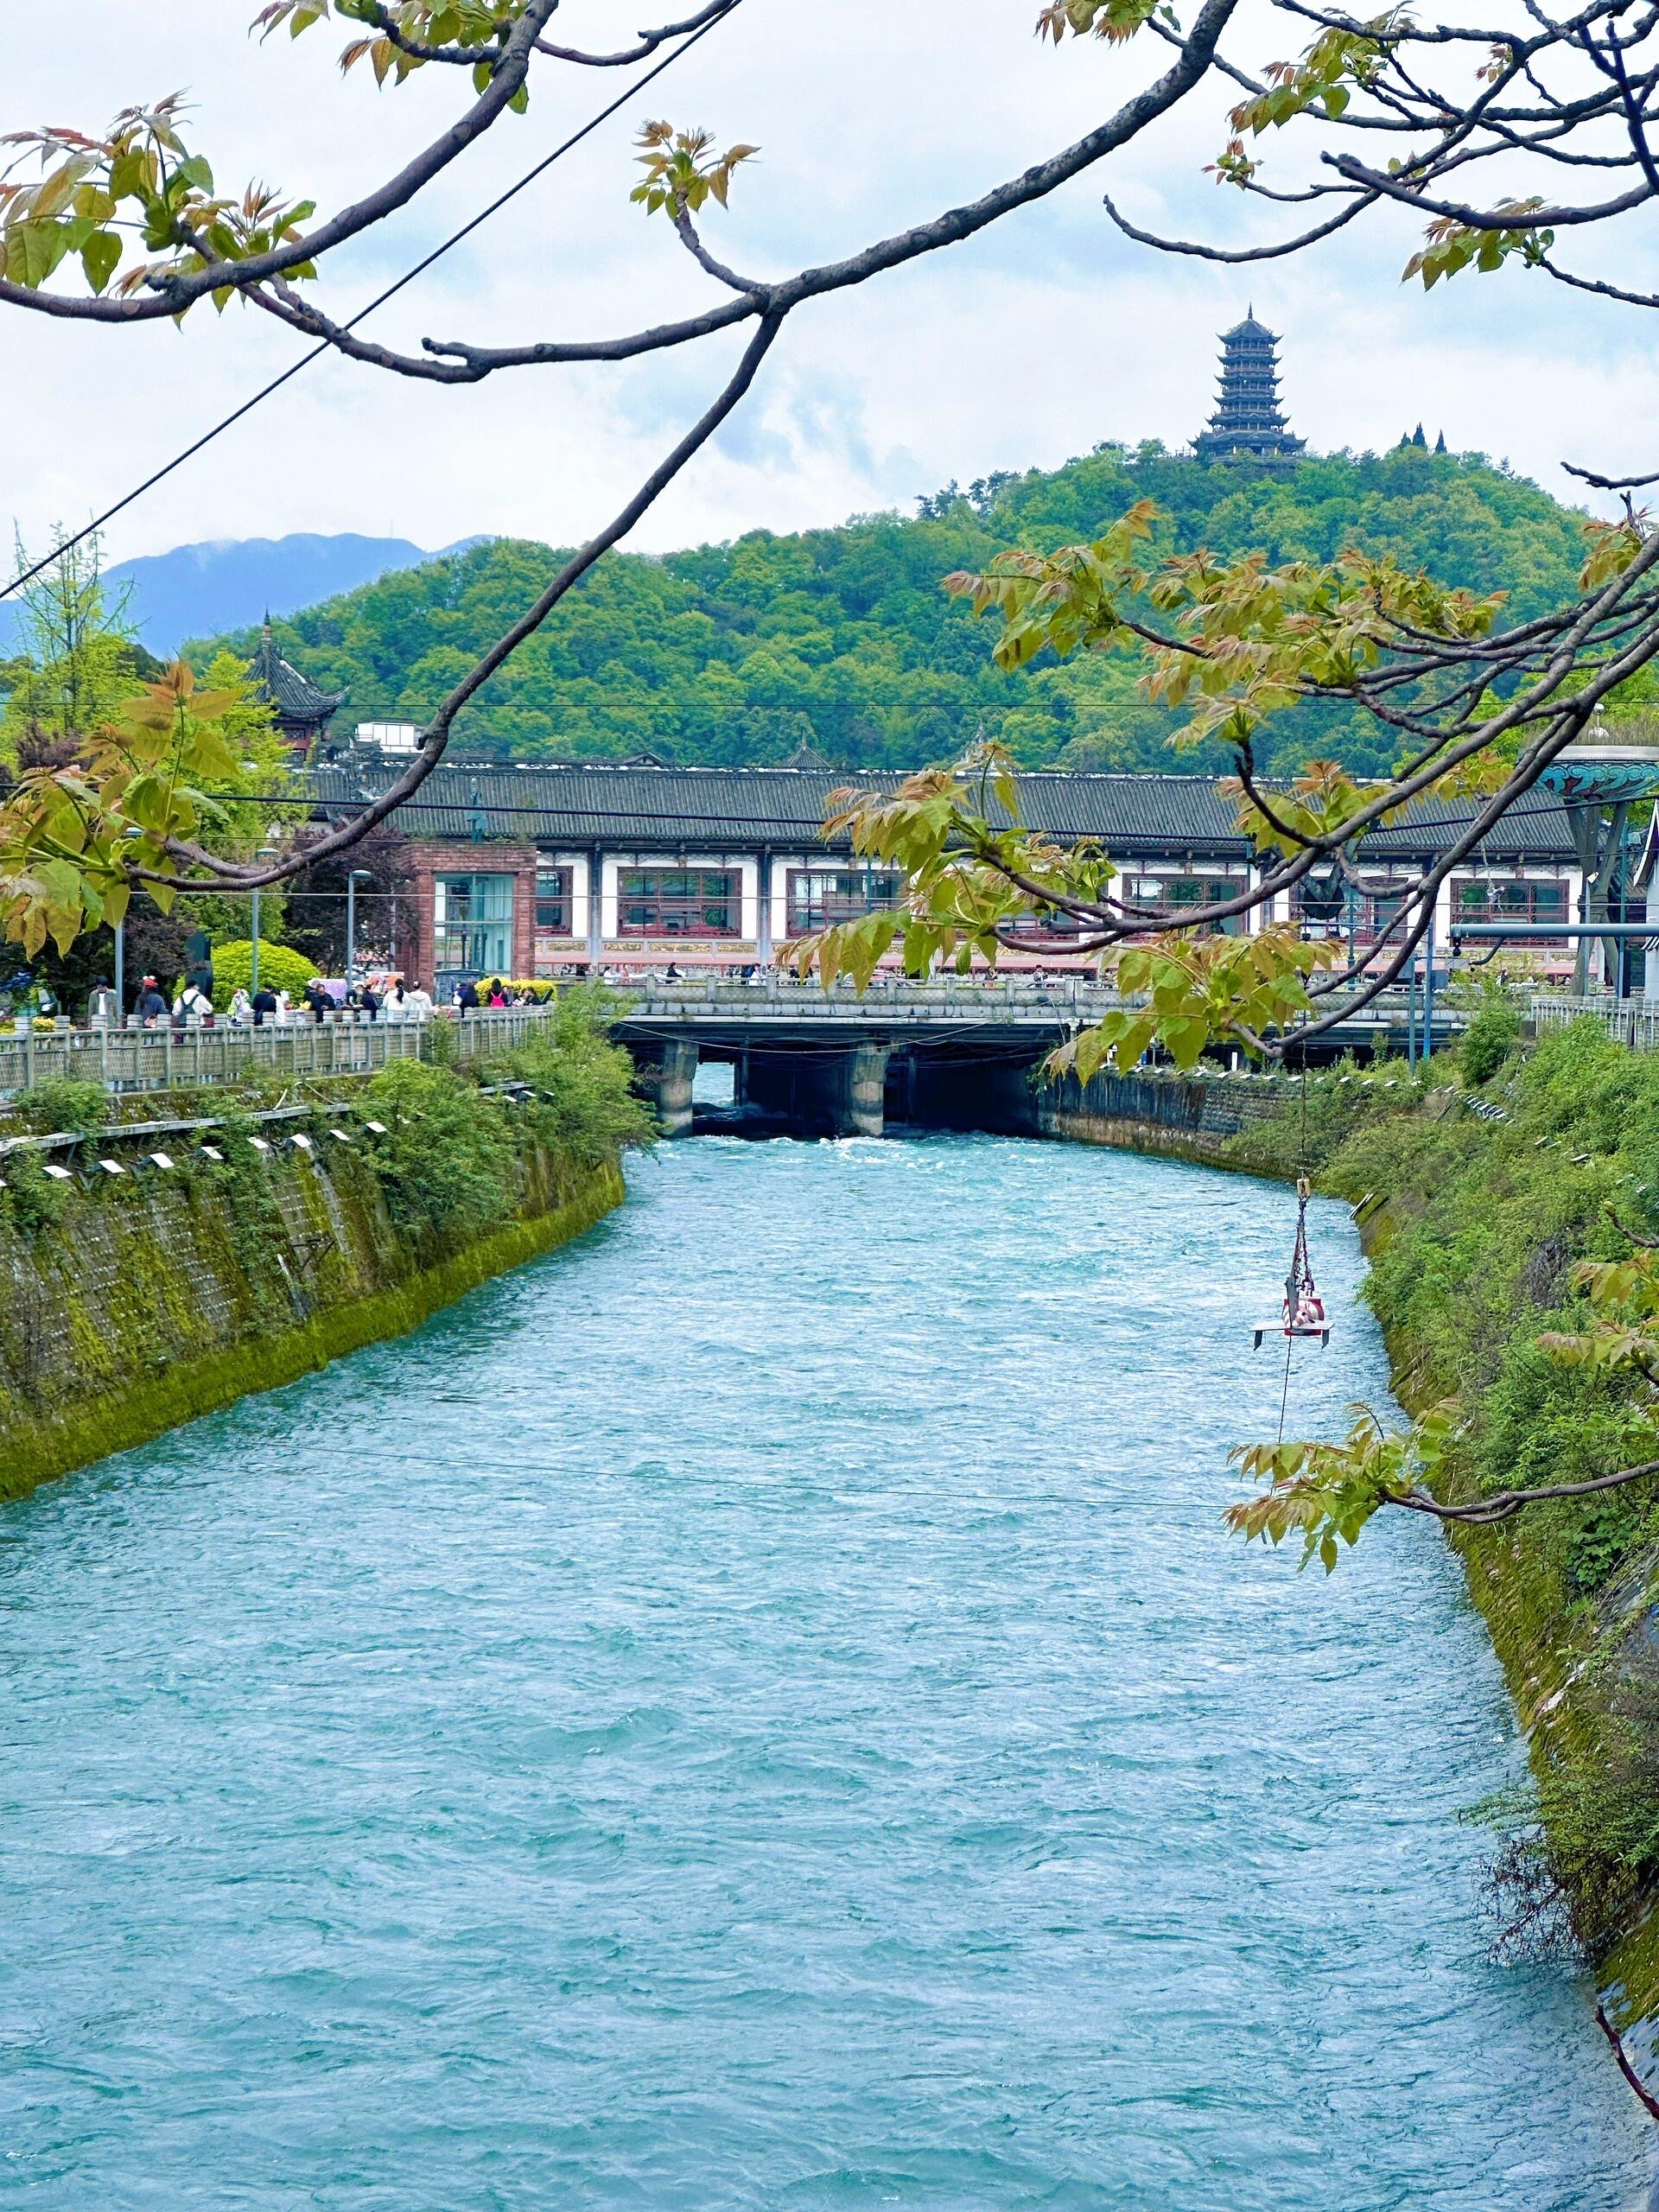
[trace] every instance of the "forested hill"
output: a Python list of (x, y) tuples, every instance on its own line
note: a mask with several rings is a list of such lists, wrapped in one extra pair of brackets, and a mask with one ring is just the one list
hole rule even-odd
[[(645, 750), (679, 762), (778, 763), (805, 741), (837, 766), (905, 766), (947, 756), (980, 725), (1008, 739), (1026, 760), (1094, 768), (1168, 766), (1170, 715), (1139, 700), (1135, 664), (1118, 654), (1088, 653), (1004, 677), (990, 664), (995, 627), (943, 595), (939, 579), (1017, 542), (1051, 548), (1093, 536), (1137, 499), (1149, 497), (1167, 514), (1167, 542), (1233, 556), (1260, 548), (1271, 562), (1334, 556), (1350, 543), (1388, 553), (1447, 582), (1509, 592), (1513, 620), (1525, 620), (1573, 595), (1583, 518), (1482, 459), (1405, 448), (1380, 456), (1307, 458), (1287, 474), (1109, 446), (1061, 467), (939, 494), (913, 519), (887, 513), (785, 537), (762, 533), (665, 556), (610, 556), (494, 682), (458, 731), (467, 752), (526, 758), (622, 757)], [(318, 683), (351, 691), (347, 718), (419, 721), (544, 583), (558, 555), (532, 542), (499, 540), (383, 578), (276, 625), (280, 645)], [(1369, 727), (1305, 711), (1281, 740), (1274, 765), (1335, 750), (1361, 769), (1385, 766), (1388, 754)]]

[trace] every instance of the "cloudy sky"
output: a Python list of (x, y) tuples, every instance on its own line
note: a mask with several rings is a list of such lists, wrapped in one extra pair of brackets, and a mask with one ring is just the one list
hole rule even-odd
[[(1654, 319), (1580, 301), (1518, 270), (1425, 294), (1398, 281), (1413, 226), (1387, 219), (1298, 261), (1240, 270), (1160, 258), (1122, 239), (1098, 206), (1108, 186), (1137, 220), (1236, 242), (1268, 235), (1267, 218), (1200, 175), (1225, 136), (1218, 88), (1076, 185), (980, 240), (794, 317), (747, 410), (658, 508), (633, 542), (658, 548), (899, 506), (949, 480), (1060, 461), (1107, 438), (1188, 440), (1209, 410), (1217, 332), (1253, 304), (1284, 336), (1282, 379), (1294, 426), (1318, 449), (1388, 446), (1417, 419), (1571, 497), (1561, 459), (1630, 467), (1655, 460)], [(768, 274), (830, 257), (976, 192), (1068, 142), (1111, 109), (1157, 54), (1034, 41), (1035, 0), (962, 0), (914, 9), (887, 0), (747, 0), (735, 17), (376, 321), (374, 334), (514, 340), (621, 330), (715, 297), (664, 224), (628, 206), (633, 128), (654, 113), (763, 145), (711, 238), (738, 266)], [(351, 530), (437, 546), (478, 531), (572, 542), (604, 520), (716, 387), (734, 347), (726, 340), (622, 370), (527, 371), (461, 392), (412, 385), (345, 363), (321, 363), (120, 519), (109, 534), (111, 559), (215, 537)], [(10, 10), (0, 34), (0, 123), (102, 125), (120, 105), (188, 86), (197, 108), (193, 133), (226, 187), (257, 176), (333, 208), (395, 167), (454, 111), (457, 73), (429, 68), (396, 94), (334, 68), (340, 35), (330, 26), (262, 46), (245, 35), (255, 0), (82, 0), (71, 41), (57, 10)], [(199, 309), (188, 324), (105, 332), (9, 312), (0, 355), (0, 510), (35, 544), (54, 522), (81, 523), (294, 358), (299, 341), (256, 311)], [(413, 207), (333, 262), (319, 299), (341, 317), (434, 245), (620, 89), (619, 77), (547, 68), (525, 118), (508, 120)], [(617, 40), (649, 15), (648, 0), (565, 0), (560, 35)], [(1287, 43), (1276, 22), (1246, 22), (1240, 53), (1270, 60)], [(1653, 262), (1638, 234), (1598, 249), (1627, 279)], [(1274, 142), (1278, 176), (1295, 175), (1294, 149)]]

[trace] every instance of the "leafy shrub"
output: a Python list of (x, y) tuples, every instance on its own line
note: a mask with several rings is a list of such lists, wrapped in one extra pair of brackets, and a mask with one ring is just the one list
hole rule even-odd
[(416, 1241), (475, 1236), (512, 1215), (518, 1197), (518, 1154), (505, 1114), (499, 1103), (448, 1069), (413, 1061), (398, 1061), (375, 1075), (367, 1087), (367, 1096), (388, 1127), (385, 1135), (374, 1139), (373, 1160), (395, 1225)]
[(1624, 1932), (1659, 1873), (1659, 1788), (1656, 1787), (1651, 1746), (1659, 1738), (1659, 1684), (1637, 1680), (1624, 1683), (1572, 1740), (1554, 1746), (1535, 1762), (1533, 1787), (1505, 1792), (1473, 1808), (1471, 1816), (1510, 1834), (1508, 1844), (1488, 1872), (1488, 1902), (1499, 1921), (1498, 1944), (1517, 1956), (1551, 1949), (1599, 1963)]
[[(321, 972), (302, 955), (290, 948), (261, 940), (259, 957), (261, 985), (275, 991), (286, 990), (297, 1000), (306, 984)], [(213, 957), (216, 1007), (227, 1000), (237, 988), (251, 988), (252, 946), (251, 940), (233, 940), (215, 949)]]
[(54, 1076), (21, 1094), (16, 1103), (36, 1134), (74, 1133), (89, 1135), (105, 1127), (110, 1116), (111, 1098), (103, 1084)]
[(531, 1084), (537, 1092), (537, 1134), (544, 1143), (578, 1166), (589, 1166), (651, 1141), (652, 1124), (648, 1109), (634, 1090), (634, 1065), (628, 1052), (608, 1039), (613, 1003), (603, 989), (586, 985), (563, 995), (552, 1022), (542, 1025), (529, 1042), (506, 1055), (493, 1072)]
[(66, 1186), (46, 1176), (42, 1161), (32, 1151), (6, 1154), (3, 1167), (4, 1191), (0, 1202), (14, 1227), (26, 1238), (32, 1239), (61, 1218), (67, 1202)]
[(1521, 1040), (1524, 1026), (1522, 1013), (1511, 997), (1500, 988), (1484, 992), (1463, 1033), (1458, 1053), (1465, 1079), (1474, 1086), (1484, 1085), (1505, 1065)]

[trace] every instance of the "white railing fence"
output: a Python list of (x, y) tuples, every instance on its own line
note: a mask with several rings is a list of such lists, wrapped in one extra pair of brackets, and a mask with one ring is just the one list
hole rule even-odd
[(1587, 1016), (1599, 1022), (1617, 1041), (1637, 1052), (1659, 1052), (1659, 1004), (1642, 999), (1621, 1000), (1554, 995), (1534, 997), (1530, 1008), (1538, 1034)]
[(435, 1024), (440, 1022), (453, 1041), (457, 1062), (471, 1065), (521, 1044), (551, 1017), (550, 1008), (528, 1007), (434, 1017), (432, 1021), (341, 1017), (319, 1024), (308, 1017), (255, 1027), (232, 1025), (147, 1029), (73, 1027), (36, 1023), (0, 1038), (0, 1096), (27, 1090), (55, 1077), (96, 1082), (123, 1091), (221, 1084), (263, 1075), (320, 1076), (370, 1074), (396, 1060), (430, 1056)]

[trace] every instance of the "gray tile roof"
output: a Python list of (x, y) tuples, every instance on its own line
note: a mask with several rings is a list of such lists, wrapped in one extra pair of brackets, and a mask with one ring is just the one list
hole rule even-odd
[(274, 708), (279, 717), (296, 721), (310, 722), (325, 721), (346, 702), (347, 691), (325, 692), (277, 652), (268, 628), (249, 666), (257, 695)]
[[(797, 847), (817, 842), (830, 794), (852, 782), (874, 789), (892, 789), (899, 778), (808, 768), (690, 768), (582, 763), (511, 766), (458, 762), (440, 767), (393, 821), (409, 836), (467, 841), (480, 835), (520, 842), (622, 848)], [(1031, 772), (1018, 779), (1025, 825), (1063, 840), (1098, 838), (1114, 855), (1245, 857), (1248, 847), (1236, 828), (1234, 803), (1214, 779), (1195, 775)], [(1560, 803), (1539, 791), (1507, 817), (1485, 844), (1489, 860), (1569, 861), (1573, 848)], [(340, 815), (381, 793), (408, 762), (359, 748), (340, 760), (311, 769), (306, 779), (323, 810)], [(1416, 808), (1408, 823), (1368, 837), (1365, 855), (1378, 860), (1434, 853), (1468, 817), (1466, 807), (1445, 804)]]

